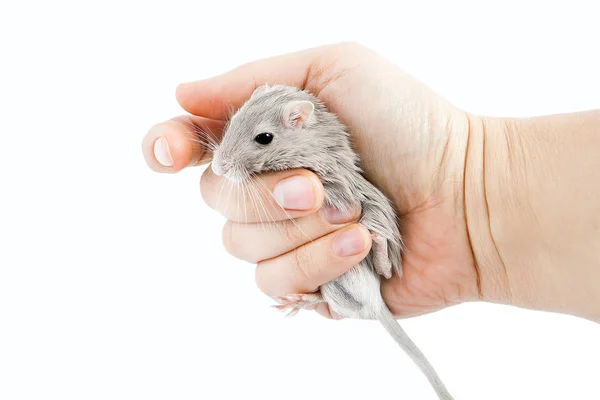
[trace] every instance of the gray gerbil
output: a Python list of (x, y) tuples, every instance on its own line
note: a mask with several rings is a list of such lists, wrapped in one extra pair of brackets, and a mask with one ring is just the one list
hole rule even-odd
[(325, 301), (331, 310), (344, 317), (366, 319), (378, 319), (389, 333), (415, 362), (426, 376), (440, 399), (453, 399), (427, 359), (399, 325), (383, 300), (380, 287), (382, 278), (389, 279), (393, 272), (400, 275), (402, 271), (401, 260), (402, 242), (396, 213), (387, 197), (365, 178), (345, 127), (333, 113), (329, 112), (323, 103), (307, 91), (284, 85), (269, 86), (265, 85), (257, 88), (252, 95), (233, 115), (228, 122), (221, 142), (213, 151), (212, 169), (216, 175), (222, 175), (234, 182), (242, 182), (259, 173), (297, 168), (305, 168), (314, 172), (321, 180), (325, 191), (324, 203), (345, 212), (354, 206), (360, 206), (362, 211), (359, 222), (371, 232), (373, 238), (371, 250), (365, 259), (338, 278), (321, 286), (318, 292), (306, 294), (293, 294), (279, 298), (279, 308), (296, 313), (299, 309)]

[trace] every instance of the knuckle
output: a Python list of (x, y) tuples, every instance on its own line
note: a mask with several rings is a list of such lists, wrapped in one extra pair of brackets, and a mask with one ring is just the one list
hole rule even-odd
[(222, 178), (216, 176), (210, 167), (203, 172), (200, 181), (200, 192), (202, 200), (212, 209), (217, 211), (230, 220), (241, 221), (241, 217), (243, 206), (243, 202), (238, 198), (239, 192), (236, 186), (230, 184)]
[(222, 242), (225, 249), (232, 256), (245, 261), (255, 264), (260, 261), (260, 253), (255, 249), (259, 249), (259, 247), (252, 246), (248, 244), (249, 238), (256, 238), (257, 235), (252, 235), (244, 231), (249, 228), (244, 224), (242, 227), (240, 223), (229, 220), (224, 225), (222, 231)]
[(285, 236), (286, 240), (292, 243), (297, 243), (301, 239), (302, 235), (298, 226), (289, 220), (286, 220), (279, 224), (282, 226), (282, 231)]
[(267, 282), (264, 276), (262, 265), (262, 263), (258, 263), (255, 269), (255, 282), (259, 290), (263, 293), (269, 296), (271, 296), (272, 295), (267, 284)]
[(210, 192), (210, 187), (212, 184), (212, 180), (210, 176), (211, 172), (210, 173), (210, 168), (207, 168), (202, 175), (200, 181), (200, 192), (202, 200), (211, 208), (213, 209), (216, 207), (212, 203), (212, 196), (210, 196), (211, 190)]
[(310, 268), (311, 264), (311, 253), (308, 246), (301, 246), (294, 250), (292, 253), (291, 261), (293, 270), (293, 274), (296, 281), (304, 283), (310, 281), (311, 277)]
[(228, 220), (223, 226), (221, 235), (223, 244), (225, 249), (229, 254), (234, 255), (236, 247), (234, 237), (234, 227), (232, 223)]

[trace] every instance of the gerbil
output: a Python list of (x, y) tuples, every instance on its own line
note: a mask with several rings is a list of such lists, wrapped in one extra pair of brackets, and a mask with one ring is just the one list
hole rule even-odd
[(250, 178), (252, 174), (296, 168), (306, 168), (314, 172), (321, 180), (325, 191), (324, 204), (345, 211), (351, 207), (359, 205), (362, 211), (359, 222), (371, 232), (373, 238), (371, 250), (365, 259), (338, 278), (321, 286), (318, 292), (306, 294), (293, 294), (279, 298), (279, 308), (295, 313), (300, 309), (325, 301), (332, 311), (344, 317), (366, 319), (378, 319), (389, 333), (414, 361), (426, 376), (440, 399), (452, 399), (447, 389), (423, 354), (407, 335), (393, 316), (381, 296), (381, 279), (388, 279), (395, 273), (400, 275), (402, 271), (401, 261), (402, 239), (399, 231), (397, 215), (390, 202), (381, 191), (365, 179), (345, 127), (334, 114), (329, 112), (321, 101), (308, 92), (294, 87), (279, 85), (269, 87), (265, 85), (257, 88), (249, 99), (233, 115), (227, 123), (222, 140), (213, 152), (212, 169), (215, 174), (224, 176), (231, 181), (240, 182)]

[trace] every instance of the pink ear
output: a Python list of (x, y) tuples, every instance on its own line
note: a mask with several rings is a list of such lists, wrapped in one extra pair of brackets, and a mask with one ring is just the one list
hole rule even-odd
[(268, 83), (264, 83), (266, 84), (260, 86), (255, 89), (250, 98), (258, 96), (270, 90)]
[(300, 128), (308, 123), (314, 111), (314, 106), (312, 102), (308, 101), (295, 101), (289, 103), (285, 108), (282, 117), (285, 125), (290, 128)]

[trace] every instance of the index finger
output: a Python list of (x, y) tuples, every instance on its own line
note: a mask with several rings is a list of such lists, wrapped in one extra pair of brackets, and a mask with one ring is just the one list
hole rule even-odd
[(351, 49), (355, 50), (359, 46), (353, 43), (341, 43), (312, 48), (301, 51), (263, 59), (242, 65), (221, 75), (203, 80), (178, 85), (176, 96), (179, 103), (189, 113), (213, 119), (226, 120), (231, 108), (237, 108), (247, 99), (257, 87), (266, 84), (283, 84), (311, 90), (314, 94), (318, 94), (339, 68), (332, 65), (339, 61), (343, 61), (343, 55), (348, 54)]

